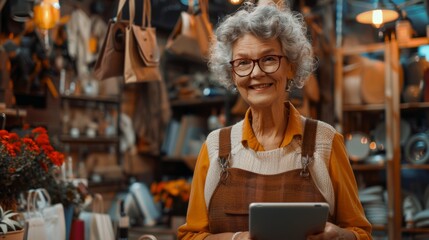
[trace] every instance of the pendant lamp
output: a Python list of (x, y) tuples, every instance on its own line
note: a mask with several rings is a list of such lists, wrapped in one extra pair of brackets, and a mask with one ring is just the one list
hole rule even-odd
[[(395, 10), (387, 9), (385, 5), (381, 2), (382, 0), (380, 1), (376, 1), (374, 4), (374, 8), (370, 10), (361, 13), (356, 16), (357, 23), (358, 22), (364, 24), (371, 24), (375, 27), (378, 28), (382, 25), (388, 22), (394, 21), (395, 20), (399, 18), (398, 10)], [(393, 4), (395, 8), (397, 8), (396, 4), (395, 4), (390, 0), (389, 2)]]
[(41, 29), (47, 30), (52, 28), (59, 22), (60, 18), (60, 7), (59, 0), (36, 0), (33, 8), (34, 20), (35, 26)]

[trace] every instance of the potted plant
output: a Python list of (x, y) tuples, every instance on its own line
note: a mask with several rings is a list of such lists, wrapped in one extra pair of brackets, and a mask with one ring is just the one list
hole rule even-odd
[(24, 231), (23, 227), (18, 221), (14, 219), (18, 214), (18, 213), (11, 211), (13, 210), (9, 210), (5, 211), (0, 205), (0, 239), (3, 240), (22, 240), (24, 236)]
[(35, 188), (42, 188), (48, 185), (54, 174), (59, 171), (59, 167), (64, 163), (64, 155), (54, 149), (50, 142), (46, 128), (39, 127), (28, 131), (22, 138), (18, 134), (4, 130), (0, 130), (0, 177), (0, 187), (0, 205), (3, 209), (15, 211), (19, 194)]

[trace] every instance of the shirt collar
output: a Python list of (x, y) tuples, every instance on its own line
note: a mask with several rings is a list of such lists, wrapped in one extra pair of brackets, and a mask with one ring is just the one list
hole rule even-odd
[[(294, 136), (298, 135), (302, 135), (303, 131), (303, 128), (301, 120), (301, 116), (297, 109), (288, 101), (283, 105), (289, 110), (288, 123), (285, 136), (284, 137), (280, 147), (284, 147), (291, 143)], [(257, 151), (264, 151), (263, 147), (258, 141), (254, 133), (251, 124), (251, 120), (252, 116), (250, 107), (246, 112), (243, 124), (243, 129), (242, 142), (243, 146), (248, 147)]]

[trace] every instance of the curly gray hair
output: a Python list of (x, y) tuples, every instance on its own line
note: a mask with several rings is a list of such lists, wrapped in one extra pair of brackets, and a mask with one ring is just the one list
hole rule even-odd
[(232, 60), (232, 44), (239, 38), (248, 32), (264, 39), (278, 38), (281, 43), (283, 52), (287, 57), (292, 66), (295, 71), (294, 82), (294, 86), (301, 88), (304, 85), (305, 81), (314, 70), (316, 66), (316, 62), (314, 58), (311, 44), (307, 38), (306, 33), (306, 26), (300, 13), (293, 12), (286, 6), (281, 7), (273, 5), (262, 5), (258, 6), (252, 3), (248, 3), (234, 14), (226, 17), (219, 25), (215, 32), (215, 39), (212, 44), (208, 65), (211, 72), (215, 74), (218, 82), (228, 88), (233, 86), (231, 66), (229, 62)]

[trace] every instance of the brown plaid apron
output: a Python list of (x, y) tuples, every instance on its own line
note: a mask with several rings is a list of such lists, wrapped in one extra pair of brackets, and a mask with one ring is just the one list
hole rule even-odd
[[(231, 127), (221, 129), (219, 140), (220, 147), (219, 152), (219, 161), (222, 169), (221, 178), (212, 196), (209, 206), (209, 222), (210, 232), (213, 233), (248, 231), (248, 224), (249, 204), (253, 202), (327, 202), (324, 198), (314, 183), (306, 168), (293, 170), (273, 175), (264, 175), (235, 168), (229, 168), (227, 159), (231, 149), (230, 135), (231, 131)], [(311, 159), (314, 151), (315, 136), (317, 128), (317, 121), (307, 119), (306, 122), (302, 150), (302, 156), (308, 155)]]

